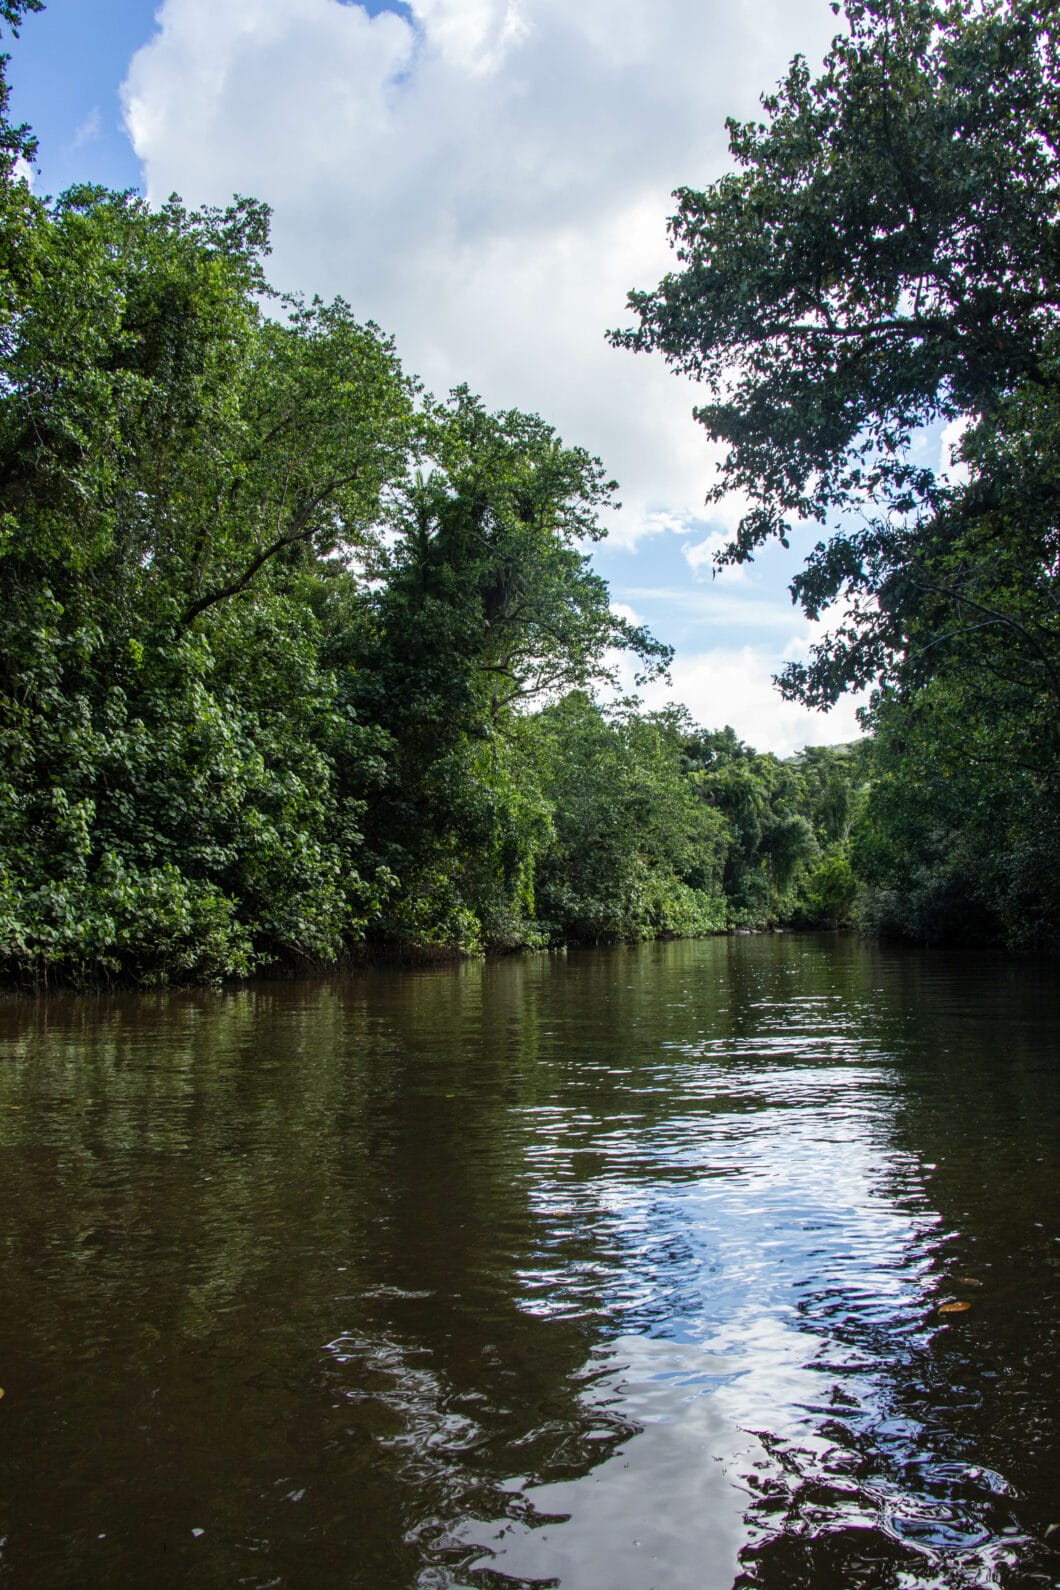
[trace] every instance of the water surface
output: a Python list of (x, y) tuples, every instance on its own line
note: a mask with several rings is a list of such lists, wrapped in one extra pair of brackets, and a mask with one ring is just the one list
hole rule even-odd
[(1052, 972), (971, 957), (885, 952), (847, 940), (779, 936), (585, 952), (214, 992), (0, 1004), (0, 1226), (5, 1276), (0, 1338), (0, 1583), (22, 1587), (143, 1585), (606, 1590), (824, 1590), (1060, 1584), (1060, 1066), (1060, 998)]

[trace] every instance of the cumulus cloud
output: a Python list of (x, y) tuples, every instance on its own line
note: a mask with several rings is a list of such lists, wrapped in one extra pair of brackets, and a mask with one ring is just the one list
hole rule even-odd
[(751, 115), (794, 51), (820, 53), (835, 23), (825, 0), (754, 0), (742, 7), (677, 0), (411, 0), (405, 15), (316, 0), (163, 0), (159, 34), (132, 61), (123, 95), (127, 122), (153, 200), (180, 190), (188, 201), (222, 201), (234, 191), (255, 193), (275, 207), (273, 275), (281, 285), (341, 294), (396, 335), (405, 362), (439, 393), (464, 379), (492, 405), (537, 409), (572, 440), (598, 452), (621, 483), (625, 507), (610, 526), (615, 540), (632, 545), (672, 514), (684, 523), (700, 509), (714, 466), (703, 434), (690, 417), (697, 391), (654, 359), (617, 352), (605, 345), (605, 330), (626, 321), (625, 293), (654, 283), (669, 264), (664, 225), (675, 185), (707, 182), (726, 169), (725, 114)]
[(808, 745), (845, 743), (862, 735), (856, 716), (857, 702), (844, 700), (828, 713), (813, 712), (781, 698), (771, 680), (783, 663), (783, 655), (761, 646), (748, 644), (730, 648), (716, 648), (696, 654), (679, 656), (672, 667), (672, 688), (653, 683), (641, 693), (647, 707), (659, 708), (674, 700), (685, 704), (696, 721), (711, 729), (731, 724), (740, 737), (756, 749), (786, 757)]
[[(858, 708), (867, 702), (867, 693), (843, 699), (826, 714), (783, 700), (772, 681), (788, 661), (806, 658), (831, 626), (840, 621), (845, 610), (839, 605), (829, 616), (829, 621), (805, 621), (793, 630), (792, 607), (746, 597), (742, 592), (722, 596), (719, 613), (711, 614), (711, 627), (719, 626), (724, 634), (719, 644), (679, 652), (670, 670), (672, 680), (655, 682), (637, 690), (633, 667), (626, 659), (616, 659), (619, 697), (638, 693), (647, 709), (659, 709), (677, 702), (687, 706), (694, 720), (711, 730), (731, 725), (746, 743), (784, 758), (809, 745), (842, 744), (861, 737), (863, 731), (857, 719)], [(678, 591), (667, 593), (677, 606)], [(707, 594), (693, 590), (691, 598)]]

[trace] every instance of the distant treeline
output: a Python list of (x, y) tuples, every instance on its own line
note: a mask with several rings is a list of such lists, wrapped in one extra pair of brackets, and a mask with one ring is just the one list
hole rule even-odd
[[(616, 614), (584, 550), (614, 489), (598, 462), (531, 414), (489, 412), (465, 388), (438, 404), (402, 371), (389, 338), (337, 303), (275, 297), (265, 283), (268, 213), (253, 201), (196, 213), (86, 186), (44, 203), (17, 176), (33, 139), (6, 118), (6, 85), (0, 111), (0, 974), (8, 983), (221, 980), (279, 964), (330, 965), (364, 944), (420, 953), (464, 953), (786, 924), (826, 926), (860, 919), (928, 938), (958, 931), (1020, 944), (1056, 931), (1060, 840), (1033, 761), (966, 753), (967, 722), (959, 692), (944, 683), (921, 714), (878, 712), (876, 739), (780, 762), (671, 712), (599, 704), (616, 652), (634, 656), (644, 679), (666, 668), (669, 649)], [(33, 6), (6, 0), (8, 24)]]

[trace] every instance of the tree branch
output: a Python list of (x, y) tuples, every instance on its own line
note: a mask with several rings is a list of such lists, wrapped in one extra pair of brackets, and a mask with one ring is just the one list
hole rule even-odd
[(308, 501), (295, 516), (293, 527), (277, 537), (263, 549), (239, 575), (199, 597), (186, 608), (179, 619), (179, 627), (185, 628), (209, 608), (237, 595), (246, 589), (262, 567), (286, 548), (309, 540), (314, 533), (313, 518), (317, 511), (334, 492), (354, 482), (360, 474), (359, 469), (348, 476), (331, 481)]

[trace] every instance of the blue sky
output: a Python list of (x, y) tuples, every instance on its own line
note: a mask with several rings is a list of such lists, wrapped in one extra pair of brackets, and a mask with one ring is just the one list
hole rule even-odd
[(76, 181), (89, 179), (114, 188), (139, 187), (142, 168), (125, 130), (119, 91), (133, 53), (154, 34), (154, 5), (142, 0), (49, 0), (45, 12), (28, 18), (17, 41), (10, 45), (13, 116), (30, 122), (40, 141), (39, 191), (58, 193)]
[(750, 568), (714, 580), (709, 556), (739, 515), (738, 502), (708, 514), (702, 503), (714, 466), (706, 439), (690, 417), (696, 389), (651, 359), (612, 351), (603, 334), (624, 319), (625, 291), (653, 284), (669, 264), (663, 229), (673, 186), (711, 181), (726, 169), (725, 115), (750, 115), (796, 49), (819, 58), (835, 24), (826, 0), (579, 0), (412, 0), (387, 6), (328, 0), (50, 0), (11, 46), (14, 115), (31, 123), (40, 140), (37, 191), (56, 193), (77, 180), (141, 189), (155, 202), (178, 190), (189, 203), (223, 201), (235, 190), (266, 198), (274, 210), (273, 279), (282, 287), (341, 294), (395, 335), (405, 364), (438, 392), (465, 380), (493, 406), (533, 409), (601, 457), (621, 483), (624, 506), (594, 558), (618, 605), (677, 648), (673, 693), (708, 727), (730, 722), (751, 743), (786, 754), (804, 743), (847, 739), (857, 730), (849, 703), (825, 718), (779, 702), (769, 678), (786, 658), (804, 653), (812, 632), (785, 593), (799, 550), (770, 549)]

